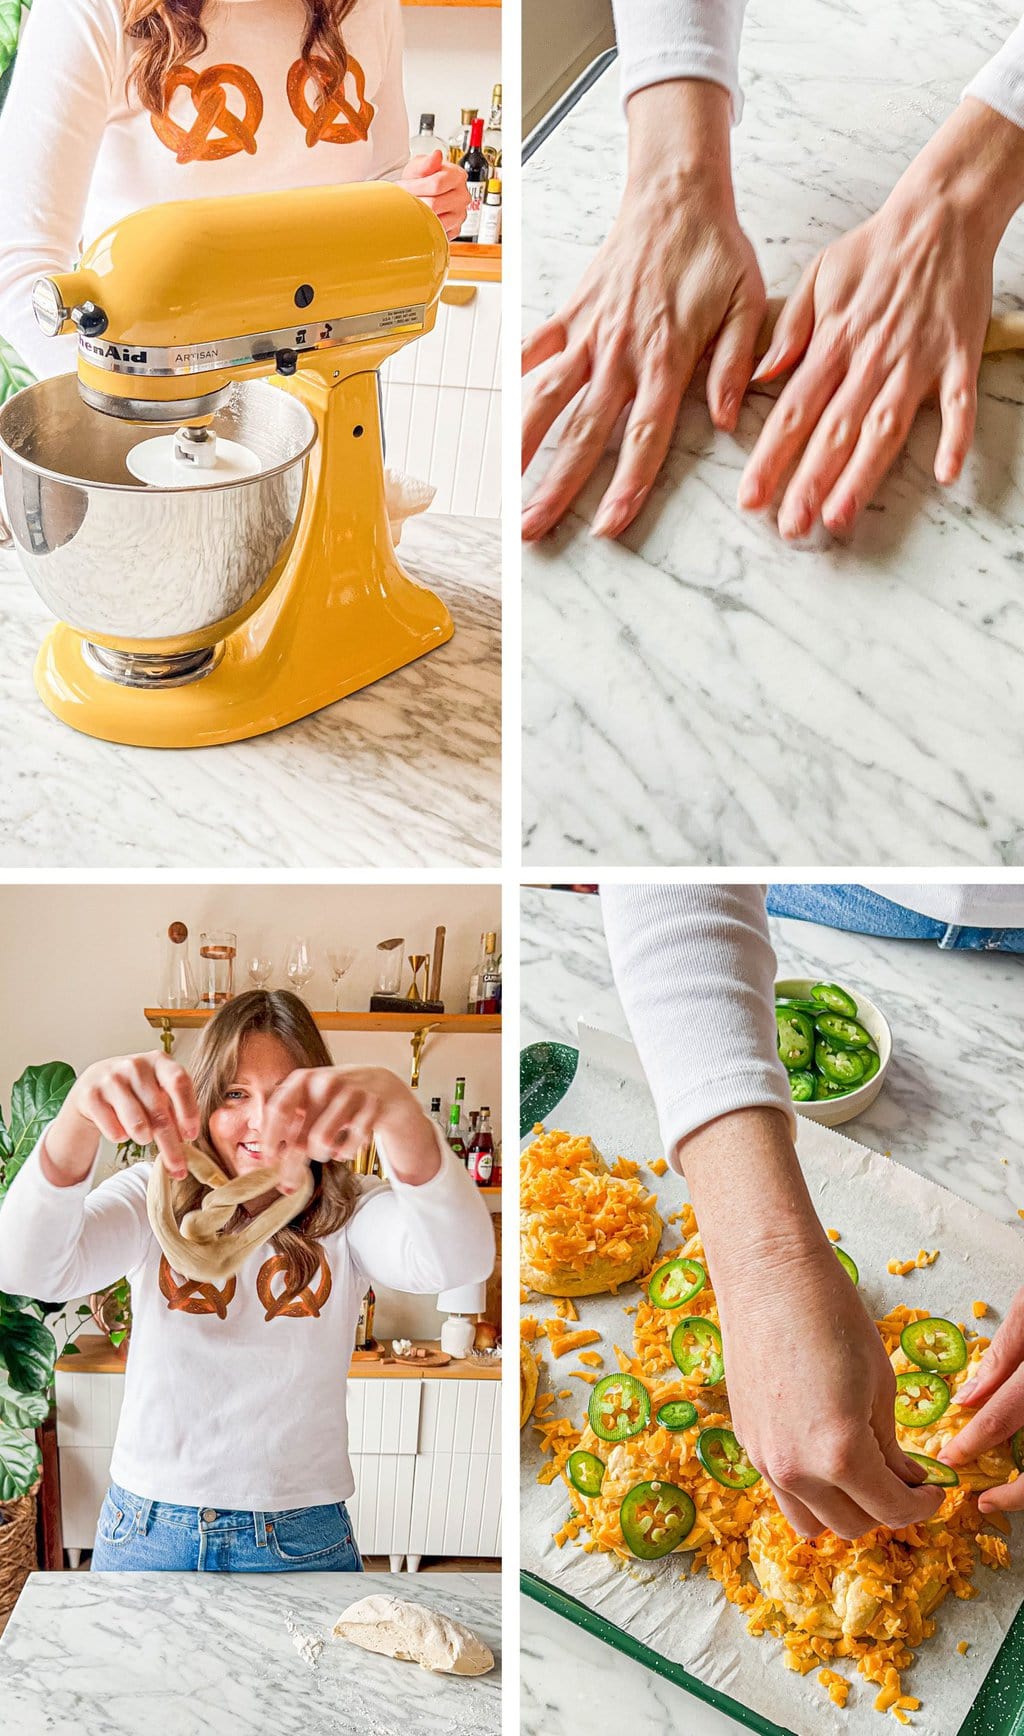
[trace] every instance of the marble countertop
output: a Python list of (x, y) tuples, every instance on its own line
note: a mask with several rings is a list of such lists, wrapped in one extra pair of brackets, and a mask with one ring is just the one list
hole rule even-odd
[[(0, 1699), (4, 1736), (139, 1736), (142, 1731), (167, 1736), (274, 1736), (497, 1736), (500, 1729), (500, 1581), (497, 1575), (178, 1574), (34, 1573), (26, 1584), (0, 1642)], [(472, 1626), (493, 1650), (498, 1666), (483, 1678), (439, 1676), (330, 1638), (330, 1629), (348, 1603), (379, 1592), (429, 1605)], [(288, 1630), (288, 1618), (300, 1633), (326, 1639), (317, 1663), (303, 1661)]]
[[(890, 1020), (894, 1051), (887, 1080), (875, 1104), (838, 1131), (917, 1170), (1007, 1222), (1017, 1223), (1017, 1207), (1024, 1207), (1024, 1072), (1017, 1038), (1024, 1022), (1024, 957), (940, 950), (930, 942), (891, 941), (844, 933), (789, 919), (769, 920), (780, 975), (822, 977), (865, 990)], [(685, 1728), (688, 1736), (716, 1736), (739, 1726), (525, 1597), (522, 1618), (522, 1736), (579, 1736), (581, 1707), (601, 1704), (613, 1725), (620, 1710), (634, 1728), (659, 1736)], [(629, 1032), (611, 980), (598, 897), (525, 889), (521, 893), (521, 1043), (547, 1039), (574, 1042), (579, 1017), (625, 1036)]]
[[(743, 515), (734, 504), (739, 475), (778, 389), (749, 397), (736, 436), (716, 434), (696, 390), (688, 394), (668, 463), (642, 516), (617, 544), (590, 538), (589, 525), (612, 468), (609, 457), (556, 533), (524, 551), (524, 846), (527, 861), (549, 864), (844, 863), (1024, 864), (1024, 712), (1020, 704), (1024, 619), (1021, 582), (1024, 463), (1024, 357), (984, 362), (975, 449), (957, 486), (942, 491), (931, 477), (938, 417), (924, 410), (887, 484), (846, 543), (821, 535), (800, 548), (783, 545), (771, 520)], [(783, 7), (750, 0), (742, 50), (746, 112), (733, 138), (739, 216), (756, 247), (770, 294), (790, 290), (818, 248), (867, 218), (956, 101), (965, 82), (1018, 23), (1018, 5), (923, 0), (881, 7), (873, 0), (795, 0)], [(524, 171), (524, 330), (561, 306), (609, 228), (623, 182), (624, 130), (615, 67), (600, 77)], [(1014, 219), (994, 273), (997, 308), (1019, 307), (1024, 297), (1024, 220)], [(550, 460), (551, 440), (530, 472), (535, 481)]]
[(435, 587), (450, 609), (457, 629), (452, 640), (423, 659), (302, 721), (255, 740), (191, 751), (132, 749), (82, 736), (58, 722), (37, 698), (31, 676), (37, 648), (51, 620), (10, 550), (0, 551), (0, 615), (5, 651), (0, 677), (0, 864), (6, 867), (143, 868), (316, 868), (492, 866), (500, 860), (500, 537), (495, 522), (428, 514), (406, 524), (400, 554), (412, 575)]

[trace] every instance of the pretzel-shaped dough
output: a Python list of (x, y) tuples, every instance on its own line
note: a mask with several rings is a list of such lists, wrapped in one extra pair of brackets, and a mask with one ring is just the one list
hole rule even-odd
[(314, 1192), (314, 1178), (308, 1169), (295, 1194), (281, 1195), (246, 1225), (226, 1236), (223, 1232), (239, 1205), (263, 1194), (277, 1183), (277, 1171), (262, 1166), (241, 1177), (228, 1178), (214, 1160), (187, 1142), (183, 1147), (188, 1170), (195, 1179), (210, 1189), (199, 1208), (186, 1213), (179, 1228), (173, 1212), (171, 1178), (159, 1157), (152, 1165), (147, 1191), (147, 1210), (152, 1231), (174, 1271), (195, 1281), (220, 1284), (237, 1273), (252, 1252), (264, 1244), (305, 1208)]

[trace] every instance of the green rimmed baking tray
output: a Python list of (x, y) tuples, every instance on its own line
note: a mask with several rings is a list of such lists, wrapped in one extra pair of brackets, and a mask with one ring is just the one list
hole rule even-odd
[[(793, 1736), (791, 1732), (707, 1684), (540, 1576), (524, 1569), (519, 1576), (523, 1593), (712, 1707), (760, 1736)], [(948, 1736), (1024, 1736), (1024, 1606), (1019, 1610), (970, 1711), (957, 1732), (950, 1731)], [(520, 1134), (524, 1138), (536, 1122), (545, 1119), (558, 1105), (575, 1076), (579, 1056), (577, 1048), (561, 1043), (539, 1042), (520, 1051)]]

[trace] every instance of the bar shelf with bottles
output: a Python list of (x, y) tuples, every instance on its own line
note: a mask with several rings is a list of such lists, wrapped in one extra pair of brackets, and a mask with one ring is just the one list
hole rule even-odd
[(412, 156), (424, 156), (439, 151), (446, 160), (461, 165), (466, 171), (471, 200), (462, 231), (451, 243), (454, 274), (465, 275), (463, 266), (474, 263), (481, 268), (472, 275), (488, 275), (487, 263), (495, 264), (494, 276), (500, 276), (502, 205), (502, 85), (496, 84), (492, 90), (490, 114), (486, 122), (477, 108), (462, 108), (459, 124), (446, 141), (436, 132), (436, 113), (421, 113), (418, 133), (409, 141)]

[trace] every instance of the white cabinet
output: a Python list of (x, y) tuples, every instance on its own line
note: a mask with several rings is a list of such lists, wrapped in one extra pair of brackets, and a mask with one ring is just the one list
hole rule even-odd
[[(423, 1555), (500, 1557), (500, 1381), (478, 1379), (421, 1380), (417, 1379), (351, 1378), (348, 1385), (349, 1447), (357, 1490), (349, 1503), (356, 1538), (364, 1555), (387, 1555), (396, 1570), (405, 1559), (414, 1571)], [(57, 1421), (64, 1544), (74, 1567), (83, 1548), (92, 1548), (98, 1514), (109, 1479), (109, 1466), (123, 1392), (123, 1374), (58, 1372), (56, 1379)]]
[(500, 443), (500, 370), (501, 286), (498, 282), (451, 286), (451, 292), (470, 299), (440, 305), (434, 330), (425, 338), (405, 346), (381, 370), (387, 465), (433, 485), (437, 490), (431, 512), (498, 518), (501, 510)]

